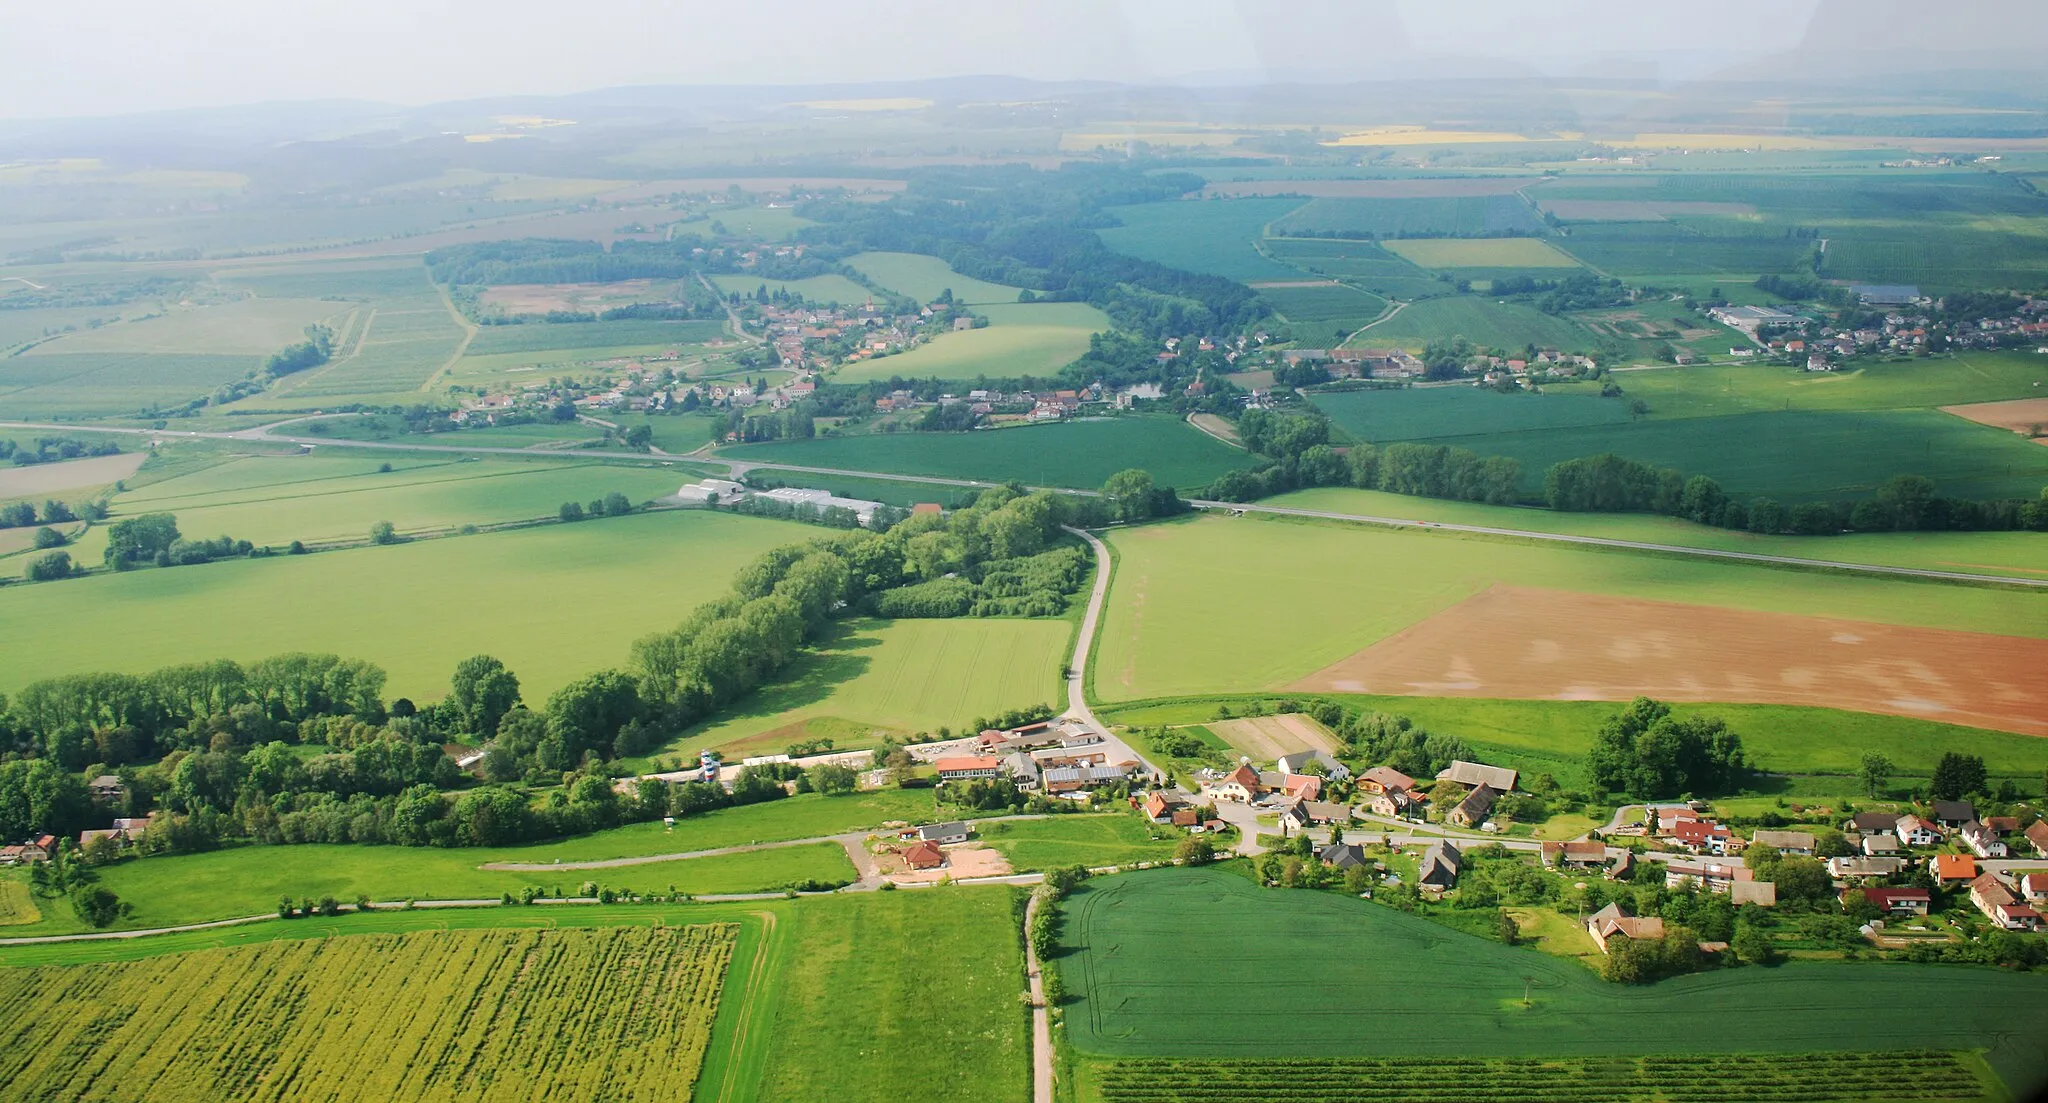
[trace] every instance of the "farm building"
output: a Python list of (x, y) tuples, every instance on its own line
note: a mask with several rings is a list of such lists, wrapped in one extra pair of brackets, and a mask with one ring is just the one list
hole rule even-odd
[(676, 498), (683, 502), (708, 505), (729, 504), (745, 498), (749, 490), (742, 484), (731, 480), (707, 478), (696, 483), (685, 485), (676, 492)]
[(1046, 792), (1057, 795), (1090, 790), (1125, 780), (1125, 772), (1114, 767), (1095, 765), (1052, 767), (1043, 770), (1042, 784)]
[(1369, 768), (1359, 776), (1358, 787), (1366, 792), (1375, 794), (1393, 791), (1411, 791), (1417, 786), (1415, 780), (1391, 767), (1382, 765)]
[(1002, 759), (992, 756), (958, 756), (938, 759), (934, 764), (941, 781), (989, 779), (999, 776), (1002, 769)]
[(1544, 864), (1562, 869), (1604, 867), (1608, 862), (1607, 848), (1603, 843), (1592, 841), (1577, 842), (1545, 842), (1540, 845)]
[(1518, 775), (1515, 770), (1460, 760), (1455, 760), (1437, 775), (1437, 781), (1451, 781), (1471, 789), (1485, 785), (1500, 793), (1512, 792), (1516, 786)]
[(1463, 827), (1471, 827), (1484, 823), (1497, 800), (1499, 793), (1492, 786), (1482, 783), (1471, 791), (1460, 803), (1446, 814), (1446, 822)]
[(1446, 890), (1455, 886), (1462, 864), (1462, 855), (1458, 848), (1449, 841), (1440, 840), (1432, 843), (1424, 853), (1418, 867), (1418, 885)]
[(970, 830), (966, 823), (959, 821), (946, 822), (922, 826), (917, 829), (917, 834), (920, 841), (945, 844), (964, 842), (969, 838)]
[(762, 492), (758, 496), (794, 506), (809, 506), (821, 511), (834, 508), (846, 509), (852, 512), (863, 527), (869, 525), (876, 511), (882, 508), (882, 503), (878, 502), (840, 497), (823, 490), (785, 487)]
[(1906, 285), (1852, 285), (1850, 289), (1866, 306), (1898, 306), (1914, 304), (1921, 296), (1918, 286)]

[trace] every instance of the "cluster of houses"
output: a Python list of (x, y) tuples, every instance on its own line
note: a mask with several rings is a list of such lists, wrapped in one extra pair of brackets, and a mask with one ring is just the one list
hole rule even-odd
[(1111, 762), (1113, 746), (1099, 735), (1080, 726), (1054, 721), (1045, 721), (1006, 730), (986, 729), (973, 740), (972, 753), (939, 757), (934, 763), (941, 783), (1006, 778), (1023, 791), (1068, 799), (1085, 799), (1104, 787), (1125, 784), (1144, 769), (1142, 762), (1121, 757)]
[[(1847, 883), (1842, 899), (1851, 902), (1851, 893), (1860, 892), (1888, 914), (1926, 914), (1932, 897), (1925, 889), (1873, 887), (1861, 883), (1897, 875), (1923, 861), (1936, 884), (1967, 886), (1970, 900), (1986, 918), (2004, 930), (2034, 931), (2048, 924), (2034, 905), (2048, 903), (2048, 875), (2033, 873), (2014, 876), (1980, 868), (1979, 861), (2017, 857), (2027, 850), (2048, 859), (2048, 821), (2037, 821), (2021, 833), (2017, 817), (1980, 817), (1970, 801), (1935, 801), (1926, 816), (1883, 812), (1859, 813), (1844, 823), (1844, 834), (1858, 854), (1829, 859), (1829, 871), (1838, 883)], [(1919, 858), (1908, 851), (1952, 844), (1957, 850)]]

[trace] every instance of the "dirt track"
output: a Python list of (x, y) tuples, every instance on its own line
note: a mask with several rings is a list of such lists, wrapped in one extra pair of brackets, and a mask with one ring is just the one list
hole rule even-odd
[(1403, 695), (1623, 701), (1641, 695), (1680, 701), (1806, 705), (1921, 718), (2048, 737), (2048, 640), (2011, 637), (1497, 586), (1288, 687), (1296, 690)]

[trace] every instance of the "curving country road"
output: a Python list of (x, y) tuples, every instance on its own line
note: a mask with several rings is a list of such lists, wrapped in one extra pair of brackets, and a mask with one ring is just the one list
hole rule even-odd
[[(1199, 509), (1294, 516), (1401, 528), (1424, 529), (1776, 566), (1981, 585), (1992, 584), (2048, 590), (2048, 578), (2028, 578), (1765, 554), (1488, 526), (1244, 503), (1189, 499)], [(0, 428), (107, 433), (156, 437), (270, 442), (328, 448), (350, 448), (442, 454), (499, 455), (577, 459), (665, 460), (642, 452), (590, 449), (563, 451), (345, 440), (272, 434), (270, 430), (284, 422), (229, 432), (161, 430), (0, 421)], [(740, 460), (691, 454), (690, 462), (726, 467), (734, 479), (758, 468), (808, 474), (984, 489), (1001, 484), (987, 481)], [(1098, 491), (1059, 487), (1028, 487), (1094, 497)]]

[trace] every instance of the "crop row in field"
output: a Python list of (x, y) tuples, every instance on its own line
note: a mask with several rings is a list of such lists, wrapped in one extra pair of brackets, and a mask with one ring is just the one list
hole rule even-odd
[(1264, 287), (1259, 292), (1284, 319), (1308, 330), (1312, 338), (1321, 331), (1334, 329), (1333, 337), (1341, 338), (1375, 319), (1385, 310), (1386, 301), (1381, 297), (1340, 284)]
[(1272, 239), (1264, 242), (1264, 249), (1276, 260), (1292, 266), (1303, 272), (1341, 280), (1386, 298), (1397, 299), (1416, 299), (1453, 293), (1453, 285), (1389, 252), (1372, 242), (1316, 239)]
[(178, 406), (243, 377), (263, 362), (260, 356), (126, 352), (54, 353), (46, 355), (26, 355), (0, 360), (0, 417), (34, 419), (132, 414), (164, 406)]
[(1255, 244), (1263, 237), (1267, 224), (1302, 205), (1302, 200), (1282, 198), (1163, 202), (1119, 207), (1113, 210), (1121, 225), (1098, 233), (1112, 250), (1172, 267), (1244, 281), (1298, 279), (1300, 271), (1262, 255)]
[(1203, 486), (1226, 471), (1250, 465), (1249, 456), (1176, 420), (1151, 417), (1126, 417), (963, 433), (908, 433), (860, 435), (744, 445), (721, 450), (720, 455), (755, 462), (1000, 482), (1014, 479), (1030, 485), (1094, 489), (1119, 470), (1135, 467), (1149, 470), (1159, 484), (1188, 488)]
[[(1550, 1058), (1870, 1051), (1987, 1050), (1990, 1064), (2022, 1098), (2048, 1080), (2048, 991), (2028, 976), (1964, 967), (1805, 963), (1796, 968), (1719, 970), (1639, 988), (1616, 988), (1575, 963), (1477, 938), (1412, 915), (1343, 894), (1262, 888), (1240, 873), (1214, 869), (1166, 869), (1088, 882), (1071, 897), (1058, 968), (1074, 1000), (1065, 1018), (1073, 1045), (1083, 1053), (1125, 1058), (1431, 1057), (1450, 1061), (1539, 1055)], [(1232, 988), (1224, 1020), (1209, 971), (1187, 969), (1187, 962), (1223, 962), (1262, 983)], [(1901, 1020), (1895, 1009), (1944, 1000), (1945, 1015)], [(1431, 977), (1388, 1000), (1386, 977)], [(1478, 1078), (1447, 1074), (1443, 1082), (1483, 1095)], [(1224, 1023), (1292, 1023), (1292, 1029), (1224, 1028)], [(1743, 1022), (1738, 1032), (1699, 1030), (1700, 1022)]]
[(1904, 1098), (1928, 1101), (1984, 1099), (1986, 1092), (1973, 1063), (1950, 1051), (1900, 1052), (1592, 1058), (1314, 1058), (1219, 1060), (1132, 1059), (1106, 1063), (1092, 1071), (1104, 1103), (1220, 1103), (1252, 1097), (1278, 1096), (1307, 1103), (1375, 1103), (1383, 1100), (1437, 1103), (1712, 1103), (1732, 1097), (1788, 1103), (1877, 1103)]
[(120, 964), (0, 970), (0, 1003), (20, 1042), (0, 1057), (0, 1074), (17, 1098), (181, 1101), (340, 1099), (370, 1094), (407, 1099), (534, 1100), (681, 1096), (693, 1082), (705, 1054), (735, 933), (730, 924), (664, 929), (616, 928), (602, 931), (429, 933), (273, 943), (257, 947), (167, 956)]

